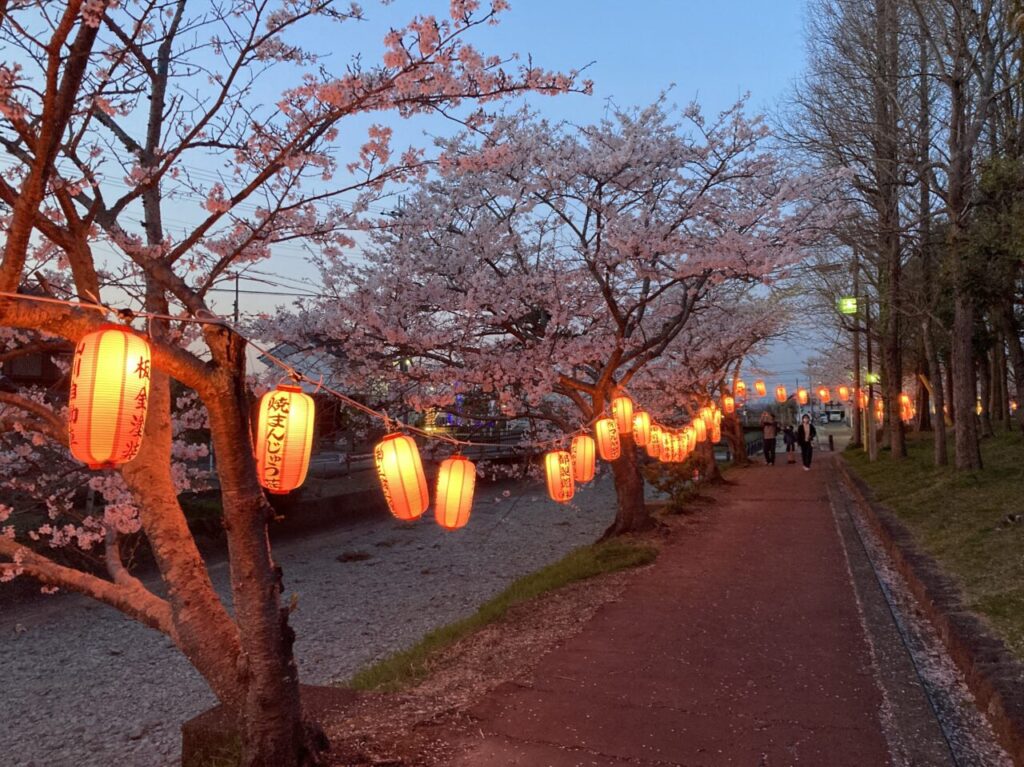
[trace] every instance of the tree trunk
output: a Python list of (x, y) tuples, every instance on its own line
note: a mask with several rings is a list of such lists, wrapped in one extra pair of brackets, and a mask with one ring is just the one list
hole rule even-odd
[(975, 407), (980, 403), (981, 409), (979, 416), (979, 435), (983, 438), (993, 437), (994, 432), (990, 412), (991, 373), (988, 353), (981, 353), (977, 359), (978, 388), (979, 392)]
[(245, 387), (245, 341), (225, 328), (206, 326), (205, 334), (222, 381), (223, 397), (208, 404), (211, 430), (218, 461), (231, 570), (232, 597), (243, 646), (238, 670), (247, 688), (241, 715), (244, 767), (292, 767), (322, 763), (320, 755), (328, 743), (319, 727), (302, 723), (297, 670), (293, 654), (294, 633), (288, 623), (288, 609), (281, 607), (282, 573), (272, 560), (267, 530), (271, 509), (259, 485), (252, 451), (237, 449), (250, 441), (249, 407)]
[(931, 397), (935, 408), (934, 429), (934, 462), (936, 466), (948, 466), (947, 431), (945, 413), (945, 388), (943, 374), (933, 340), (931, 321), (926, 319), (922, 325), (922, 334), (928, 366), (931, 386)]
[(611, 463), (617, 499), (616, 518), (603, 534), (601, 540), (627, 533), (644, 531), (654, 526), (654, 521), (645, 503), (644, 490), (644, 480), (640, 472), (637, 452), (630, 437), (623, 439), (621, 457)]
[[(954, 295), (954, 319), (951, 340), (952, 374), (953, 384), (952, 397), (955, 410), (955, 465), (958, 470), (980, 470), (982, 465), (975, 408), (977, 395), (973, 348), (974, 307), (970, 298), (962, 287)], [(954, 258), (963, 258), (958, 253)]]
[(723, 431), (723, 435), (728, 443), (732, 457), (733, 464), (739, 466), (744, 466), (750, 463), (746, 448), (745, 436), (743, 426), (738, 416), (732, 415), (726, 417), (723, 422), (724, 427)]

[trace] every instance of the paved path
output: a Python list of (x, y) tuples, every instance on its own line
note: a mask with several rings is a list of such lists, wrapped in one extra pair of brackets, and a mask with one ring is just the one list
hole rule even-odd
[[(496, 765), (562, 766), (567, 765), (703, 765), (877, 767), (894, 763), (883, 724), (893, 709), (883, 694), (841, 535), (829, 504), (826, 484), (832, 456), (821, 455), (810, 473), (786, 464), (733, 471), (734, 484), (717, 492), (718, 503), (691, 535), (675, 536), (654, 566), (638, 574), (621, 600), (603, 608), (571, 643), (550, 653), (542, 662), (531, 685), (499, 688), (472, 711), (480, 720), (480, 738), (469, 742), (459, 765), (477, 767)], [(922, 752), (943, 755), (935, 722), (923, 721)], [(910, 763), (942, 765), (928, 757)], [(923, 711), (921, 699), (908, 707)]]

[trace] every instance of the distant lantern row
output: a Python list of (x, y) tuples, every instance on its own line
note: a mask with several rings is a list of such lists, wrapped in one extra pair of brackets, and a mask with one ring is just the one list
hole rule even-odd
[(574, 436), (568, 450), (554, 450), (547, 453), (544, 460), (545, 474), (549, 496), (555, 501), (565, 503), (574, 497), (576, 484), (589, 482), (596, 474), (596, 456), (610, 462), (618, 459), (621, 454), (621, 434), (632, 434), (634, 445), (645, 448), (647, 455), (664, 463), (684, 462), (700, 443), (710, 439), (713, 443), (721, 440), (721, 411), (713, 407), (702, 408), (698, 417), (690, 424), (682, 428), (672, 428), (653, 422), (648, 413), (642, 410), (634, 412), (632, 400), (621, 395), (612, 400), (612, 417), (599, 418), (594, 425), (594, 437), (585, 434)]
[[(899, 396), (901, 421), (910, 422), (916, 415), (916, 409), (909, 394), (901, 392)], [(846, 385), (841, 385), (835, 389), (840, 402), (852, 402), (855, 391)], [(883, 400), (879, 398), (874, 401), (875, 418), (880, 424), (884, 419), (885, 408)], [(727, 414), (735, 411), (735, 397), (728, 394), (722, 397), (723, 409)], [(795, 395), (799, 405), (808, 405), (810, 396), (807, 389), (801, 387), (796, 390)], [(776, 402), (783, 403), (788, 400), (789, 396), (786, 386), (778, 385), (775, 391)], [(832, 402), (831, 388), (821, 387), (816, 390), (819, 400), (823, 402)], [(857, 393), (857, 404), (862, 411), (868, 407), (868, 393), (860, 389)], [(764, 397), (768, 394), (765, 382), (759, 379), (753, 383), (758, 396)], [(747, 385), (741, 380), (737, 380), (734, 386), (735, 396), (740, 397), (745, 395)]]

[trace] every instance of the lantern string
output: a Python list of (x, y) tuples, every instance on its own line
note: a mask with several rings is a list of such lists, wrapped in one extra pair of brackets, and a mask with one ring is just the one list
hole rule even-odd
[[(97, 297), (89, 294), (90, 302), (71, 300), (12, 292), (0, 291), (0, 297), (42, 303), (53, 304), (99, 312), (106, 315), (113, 315), (127, 324), (136, 319), (145, 319), (148, 323), (155, 319), (185, 323), (219, 325), (227, 328), (236, 334), (266, 360), (282, 370), (296, 383), (306, 383), (315, 387), (315, 392), (323, 392), (335, 398), (348, 407), (383, 422), (387, 431), (398, 430), (414, 433), (425, 439), (446, 443), (456, 448), (458, 452), (467, 447), (505, 447), (505, 443), (461, 439), (431, 431), (393, 419), (384, 411), (376, 410), (324, 383), (322, 373), (318, 379), (308, 376), (247, 337), (229, 320), (206, 310), (200, 310), (193, 316), (177, 316), (155, 312), (137, 311), (127, 308), (114, 308), (100, 302)], [(576, 436), (589, 433), (599, 419), (610, 417), (607, 404), (587, 422), (580, 425), (574, 430), (550, 439), (526, 442), (523, 446), (538, 448), (565, 446)], [(664, 428), (673, 428), (662, 423)], [(624, 393), (624, 387), (617, 392)]]

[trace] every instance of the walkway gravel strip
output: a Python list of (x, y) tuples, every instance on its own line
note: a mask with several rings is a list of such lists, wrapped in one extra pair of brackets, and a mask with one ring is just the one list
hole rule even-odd
[[(575, 547), (593, 542), (614, 518), (614, 492), (607, 477), (578, 493), (575, 503), (563, 506), (549, 502), (541, 485), (481, 485), (471, 524), (459, 532), (446, 533), (427, 518), (409, 526), (385, 518), (325, 531), (277, 546), (274, 553), (284, 569), (287, 595), (296, 594), (298, 607), (292, 619), (298, 636), (296, 647), (303, 682), (321, 684), (348, 678), (359, 667), (414, 643), (431, 629), (465, 616), (516, 578), (556, 560)], [(215, 701), (201, 679), (166, 638), (121, 617), (118, 612), (77, 596), (58, 596), (0, 613), (0, 655), (3, 659), (4, 716), (0, 718), (0, 763), (14, 767), (155, 767), (177, 763), (181, 723), (213, 705)], [(218, 590), (227, 595), (226, 562), (210, 567)]]

